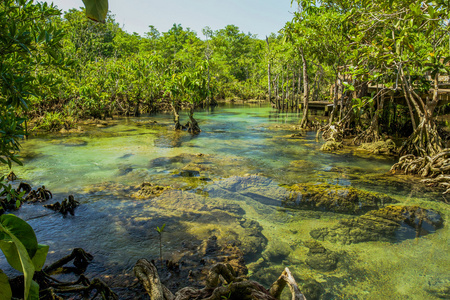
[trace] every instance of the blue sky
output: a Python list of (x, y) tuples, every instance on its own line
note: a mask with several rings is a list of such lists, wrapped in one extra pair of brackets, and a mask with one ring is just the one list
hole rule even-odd
[[(245, 33), (251, 32), (262, 39), (267, 35), (282, 28), (286, 22), (292, 19), (292, 12), (296, 11), (296, 3), (292, 8), (289, 0), (182, 0), (113, 0), (109, 0), (109, 9), (115, 16), (116, 21), (122, 25), (128, 33), (136, 32), (142, 35), (147, 31), (149, 25), (153, 25), (161, 32), (168, 31), (174, 23), (181, 24), (184, 28), (188, 27), (197, 32), (198, 36), (202, 37), (202, 29), (207, 26), (214, 30), (220, 29), (230, 24), (236, 25)], [(82, 0), (53, 0), (54, 4), (64, 11), (83, 6)]]

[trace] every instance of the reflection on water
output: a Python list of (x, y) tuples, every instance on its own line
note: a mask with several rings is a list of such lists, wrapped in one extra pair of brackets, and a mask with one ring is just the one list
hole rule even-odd
[[(115, 120), (115, 127), (89, 128), (79, 134), (34, 137), (23, 144), (24, 167), (14, 167), (14, 173), (34, 186), (44, 185), (54, 193), (54, 201), (60, 201), (72, 193), (81, 204), (72, 216), (63, 217), (38, 205), (25, 205), (16, 213), (33, 225), (40, 242), (50, 245), (49, 261), (53, 261), (79, 246), (94, 255), (95, 260), (88, 270), (88, 276), (114, 276), (113, 285), (127, 285), (134, 263), (140, 258), (158, 258), (159, 252), (157, 227), (166, 224), (163, 240), (165, 257), (174, 259), (186, 244), (202, 242), (214, 234), (221, 241), (238, 241), (247, 261), (251, 277), (267, 286), (278, 277), (284, 266), (289, 266), (300, 285), (312, 295), (321, 294), (321, 299), (435, 299), (448, 296), (450, 281), (449, 232), (445, 217), (449, 215), (448, 205), (441, 201), (439, 194), (426, 192), (407, 177), (392, 177), (386, 174), (395, 159), (363, 154), (353, 149), (343, 154), (326, 153), (319, 151), (321, 144), (315, 141), (315, 133), (308, 133), (298, 138), (289, 138), (295, 132), (296, 114), (276, 114), (266, 107), (227, 106), (196, 114), (203, 133), (194, 137), (184, 132), (173, 132), (169, 114), (137, 119)], [(324, 205), (286, 206), (283, 201), (292, 194), (290, 186), (295, 184), (307, 185), (352, 187), (363, 191), (384, 193), (393, 198), (395, 207), (407, 207), (390, 216), (376, 216), (390, 222), (386, 230), (370, 223), (374, 230), (367, 229), (361, 220), (374, 220), (371, 214), (358, 216), (346, 211), (338, 201)], [(437, 231), (425, 222), (423, 229), (431, 233), (416, 239), (414, 223), (420, 219), (401, 217), (406, 213), (416, 212), (415, 205), (428, 210), (431, 219), (437, 211), (445, 220)], [(143, 181), (170, 187), (158, 197), (143, 200), (134, 196)], [(302, 199), (316, 199), (303, 190)], [(318, 232), (332, 234), (321, 239), (318, 235), (312, 238)], [(0, 268), (7, 269), (2, 256)], [(179, 174), (198, 174), (193, 177), (184, 177)]]

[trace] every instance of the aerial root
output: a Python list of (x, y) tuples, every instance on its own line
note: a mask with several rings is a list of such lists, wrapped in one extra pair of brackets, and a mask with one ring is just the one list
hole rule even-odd
[(450, 193), (450, 148), (446, 148), (433, 156), (418, 157), (414, 155), (410, 154), (401, 157), (398, 163), (394, 164), (390, 171), (392, 174), (399, 173), (417, 175), (426, 178), (421, 181), (429, 186), (439, 186), (447, 190), (443, 194)]
[(358, 134), (353, 140), (353, 144), (355, 145), (359, 145), (363, 143), (372, 143), (380, 141), (382, 139), (377, 130), (372, 126), (371, 126), (364, 131)]

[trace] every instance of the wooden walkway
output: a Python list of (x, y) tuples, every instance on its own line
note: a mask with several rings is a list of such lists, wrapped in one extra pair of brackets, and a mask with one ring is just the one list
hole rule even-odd
[[(439, 101), (438, 106), (450, 104), (450, 76), (439, 76), (439, 84), (438, 95)], [(324, 111), (327, 116), (333, 109), (333, 103), (326, 101), (310, 101), (308, 105), (309, 109), (313, 110)], [(407, 105), (405, 100), (404, 95), (401, 89), (394, 90), (391, 87), (387, 93), (389, 97), (393, 97), (395, 103), (405, 105)], [(384, 87), (380, 86), (368, 86), (368, 93), (371, 94)], [(422, 94), (421, 97), (432, 97), (435, 88), (431, 88), (427, 94)], [(300, 103), (298, 108), (302, 109), (302, 104)]]

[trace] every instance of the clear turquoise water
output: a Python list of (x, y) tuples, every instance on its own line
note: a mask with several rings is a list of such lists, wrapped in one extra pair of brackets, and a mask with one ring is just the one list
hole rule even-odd
[[(413, 182), (401, 180), (394, 184), (386, 184), (382, 175), (387, 173), (396, 159), (364, 154), (353, 149), (339, 154), (321, 152), (313, 131), (300, 139), (289, 139), (299, 118), (294, 114), (276, 114), (269, 107), (228, 105), (210, 111), (195, 113), (203, 133), (194, 137), (184, 132), (172, 132), (171, 115), (164, 115), (116, 120), (114, 126), (104, 128), (90, 127), (80, 134), (60, 134), (33, 137), (23, 143), (24, 167), (14, 167), (14, 171), (21, 179), (35, 186), (44, 185), (54, 193), (54, 200), (60, 201), (72, 193), (81, 204), (74, 216), (63, 217), (38, 205), (25, 205), (16, 213), (33, 225), (40, 243), (50, 244), (49, 262), (69, 253), (73, 247), (81, 247), (94, 255), (95, 260), (88, 276), (115, 277), (114, 283), (126, 285), (133, 265), (139, 257), (157, 258), (159, 254), (158, 236), (155, 227), (167, 223), (164, 241), (165, 256), (175, 257), (182, 243), (192, 239), (205, 240), (213, 233), (222, 238), (235, 234), (238, 238), (246, 234), (231, 221), (214, 216), (214, 211), (195, 218), (199, 204), (237, 204), (245, 211), (244, 218), (259, 222), (268, 241), (266, 249), (289, 247), (289, 253), (281, 260), (270, 261), (263, 253), (252, 256), (248, 263), (251, 276), (267, 285), (278, 277), (284, 266), (288, 266), (299, 281), (313, 279), (321, 283), (325, 289), (323, 299), (438, 299), (426, 289), (450, 285), (449, 232), (447, 222), (442, 229), (424, 237), (391, 243), (375, 242), (346, 245), (323, 242), (328, 249), (345, 253), (347, 258), (334, 272), (320, 272), (305, 265), (305, 257), (308, 250), (302, 243), (310, 239), (309, 231), (315, 228), (331, 226), (347, 215), (287, 210), (271, 205), (265, 205), (243, 195), (223, 194), (215, 188), (230, 177), (254, 174), (271, 179), (274, 185), (315, 182), (354, 186), (363, 189), (387, 193), (404, 204), (435, 209), (447, 217), (449, 209), (437, 193), (425, 193)], [(186, 190), (178, 194), (163, 194), (158, 201), (138, 200), (130, 196), (129, 186), (139, 185), (144, 181), (170, 185)], [(207, 168), (200, 173), (212, 181), (186, 180), (175, 175), (198, 153), (204, 154)], [(189, 199), (192, 208), (182, 208), (184, 199)], [(156, 120), (158, 124), (148, 124), (148, 120)], [(4, 257), (0, 267), (5, 268)], [(167, 199), (175, 195), (180, 199)]]

